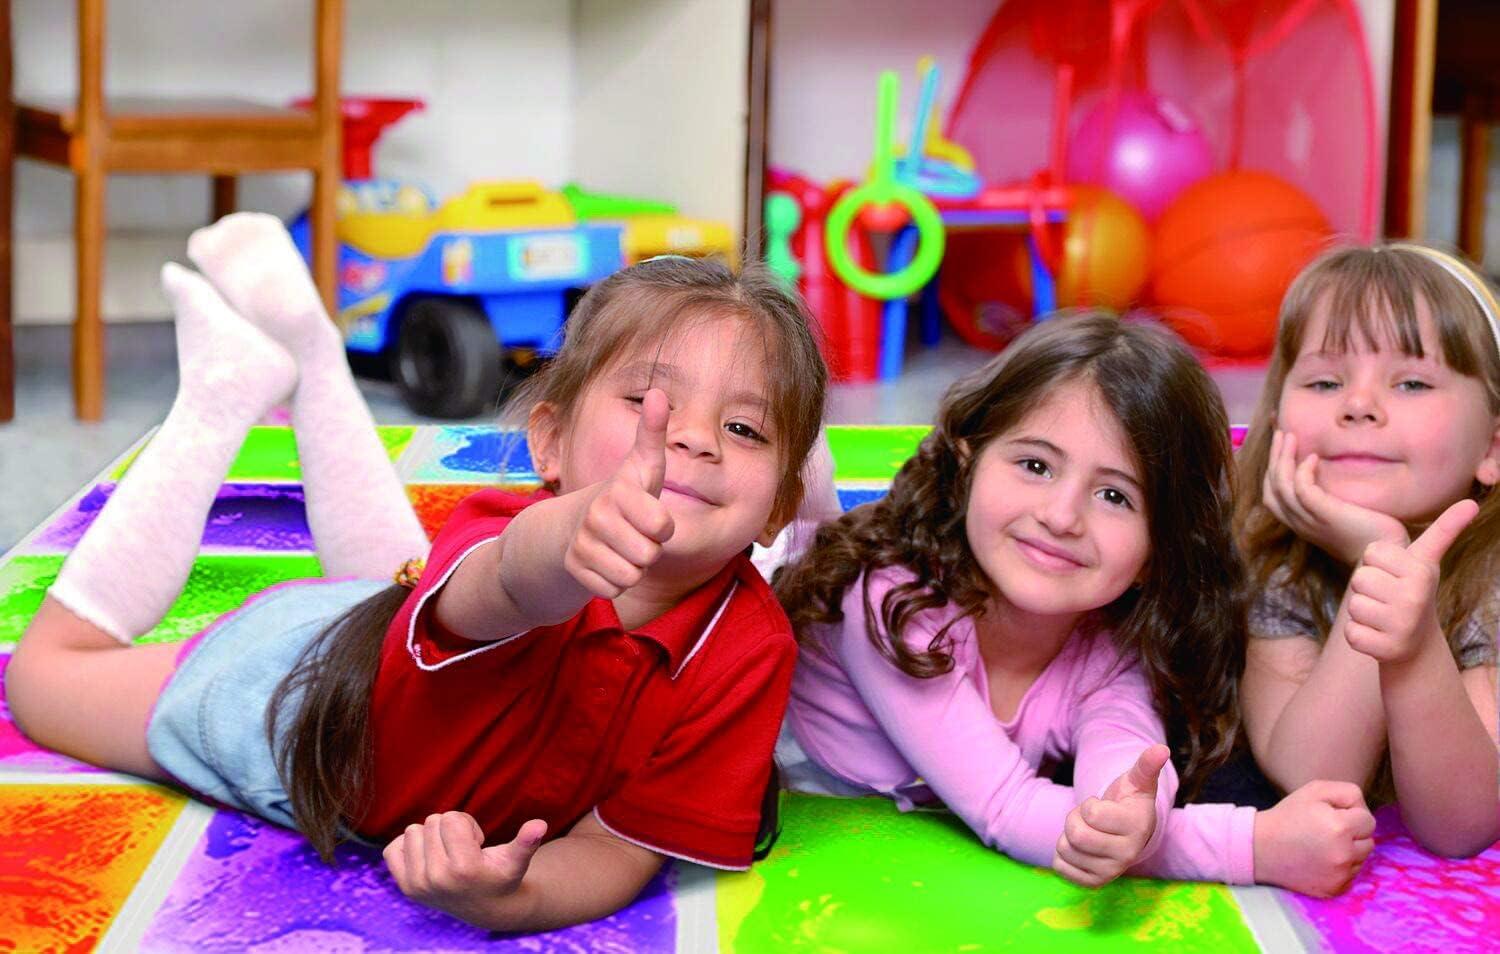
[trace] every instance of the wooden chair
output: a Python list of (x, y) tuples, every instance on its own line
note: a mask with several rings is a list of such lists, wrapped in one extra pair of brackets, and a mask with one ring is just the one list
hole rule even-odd
[(73, 327), (73, 379), (76, 416), (85, 421), (102, 419), (104, 392), (104, 331), (100, 311), (100, 284), (106, 227), (104, 214), (105, 182), (110, 173), (206, 173), (212, 176), (213, 217), (233, 212), (237, 174), (309, 169), (313, 174), (312, 223), (314, 276), (327, 304), (334, 304), (335, 274), (334, 198), (341, 178), (340, 113), (338, 100), (343, 0), (315, 0), (313, 106), (307, 111), (225, 99), (106, 99), (102, 86), (107, 0), (78, 0), (79, 89), (76, 102), (12, 103), (10, 2), (0, 0), (2, 109), (15, 111), (13, 123), (0, 114), (0, 281), (6, 289), (0, 293), (0, 422), (13, 415), (14, 360), (11, 345), (12, 164), (15, 156), (31, 157), (71, 169), (75, 177), (76, 315)]

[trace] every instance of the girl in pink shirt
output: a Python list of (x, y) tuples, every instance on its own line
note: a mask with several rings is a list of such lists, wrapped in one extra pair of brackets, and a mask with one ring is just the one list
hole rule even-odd
[[(940, 801), (965, 821), (985, 843), (1021, 861), (1050, 866), (1077, 884), (1100, 885), (1126, 873), (1176, 878), (1277, 884), (1320, 896), (1344, 890), (1372, 847), (1373, 820), (1356, 785), (1313, 780), (1268, 811), (1230, 805), (1173, 806), (1233, 751), (1238, 735), (1238, 684), (1245, 654), (1243, 571), (1231, 538), (1230, 447), (1224, 409), (1210, 380), (1179, 340), (1158, 328), (1089, 315), (1052, 320), (1025, 333), (1001, 356), (949, 389), (936, 427), (897, 476), (887, 497), (820, 527), (809, 549), (776, 577), (776, 588), (803, 643), (779, 756), (792, 784), (839, 794), (885, 794), (905, 809)], [(1052, 768), (1070, 757), (1075, 764), (1071, 786), (1051, 781)]]

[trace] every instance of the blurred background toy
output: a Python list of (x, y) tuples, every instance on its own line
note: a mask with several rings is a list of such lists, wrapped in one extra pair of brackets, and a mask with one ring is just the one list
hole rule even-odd
[(1225, 172), (1189, 186), (1167, 210), (1158, 224), (1151, 270), (1153, 297), (1166, 321), (1191, 343), (1220, 356), (1256, 356), (1270, 352), (1281, 298), (1296, 273), (1328, 243), (1333, 231), (1316, 202), (1300, 190), (1270, 173)]
[[(494, 407), (506, 388), (530, 374), (556, 347), (569, 310), (584, 288), (623, 266), (662, 254), (735, 256), (735, 243), (727, 224), (681, 217), (673, 205), (647, 199), (590, 192), (571, 182), (554, 192), (533, 181), (480, 182), (440, 203), (421, 185), (370, 178), (370, 152), (385, 128), (422, 105), (418, 100), (344, 98), (345, 182), (338, 195), (338, 314), (352, 368), (362, 375), (394, 380), (405, 403), (418, 413), (438, 417), (471, 417)], [(292, 236), (307, 257), (309, 230), (305, 214), (291, 225)]]

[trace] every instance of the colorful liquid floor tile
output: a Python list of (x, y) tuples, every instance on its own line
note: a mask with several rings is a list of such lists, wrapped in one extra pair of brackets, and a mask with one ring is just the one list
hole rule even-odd
[[(1256, 913), (1225, 887), (1126, 880), (1090, 893), (986, 850), (954, 818), (938, 813), (899, 814), (885, 801), (785, 797), (782, 838), (769, 859), (748, 873), (704, 877), (702, 869), (670, 867), (630, 907), (602, 922), (524, 939), (490, 935), (403, 900), (372, 848), (346, 847), (334, 868), (322, 864), (298, 836), (237, 813), (215, 812), (148, 784), (116, 784), (117, 778), (38, 747), (14, 728), (0, 693), (0, 950), (89, 950), (98, 945), (163, 952), (493, 950), (618, 952), (719, 950), (744, 954), (786, 950), (887, 951), (1038, 949), (1077, 951), (1142, 949), (1252, 951), (1258, 936), (1276, 938), (1274, 949), (1306, 947), (1356, 951), (1410, 949), (1419, 939), (1446, 954), (1485, 949), (1500, 932), (1500, 847), (1468, 862), (1442, 862), (1416, 849), (1393, 815), (1383, 816), (1374, 858), (1348, 895), (1326, 902), (1262, 892), (1282, 901)], [(183, 593), (147, 641), (183, 640), (270, 584), (319, 574), (304, 510), (294, 439), (286, 427), (253, 430), (212, 510), (201, 554)], [(482, 486), (535, 487), (524, 438), (487, 427), (383, 428), (381, 437), (429, 534), (435, 533), (463, 498)], [(0, 680), (9, 658), (3, 651), (19, 638), (65, 558), (128, 468), (124, 463), (111, 469), (0, 563)], [(929, 429), (860, 427), (829, 429), (840, 501), (847, 508), (877, 499)]]
[(1288, 895), (1288, 903), (1316, 928), (1327, 950), (1368, 954), (1420, 951), (1466, 954), (1495, 951), (1500, 943), (1500, 843), (1474, 859), (1441, 860), (1419, 848), (1401, 824), (1398, 811), (1392, 807), (1377, 813), (1377, 846), (1355, 884), (1342, 896), (1325, 900)]
[(136, 885), (185, 803), (183, 796), (149, 785), (50, 785), (0, 784), (0, 940), (0, 948), (13, 951), (85, 951), (94, 948)]
[[(505, 938), (477, 929), (436, 911), (406, 902), (385, 870), (378, 849), (347, 844), (340, 849), (334, 866), (325, 865), (302, 837), (237, 812), (218, 812), (185, 862), (143, 937), (141, 949), (166, 954), (232, 954), (253, 950), (441, 951), (452, 952), (486, 951), (507, 946)], [(539, 952), (674, 952), (676, 940), (675, 910), (671, 892), (672, 871), (668, 868), (649, 885), (634, 904), (611, 917), (574, 928), (526, 938), (524, 950)]]
[(887, 799), (841, 799), (789, 794), (782, 799), (783, 834), (768, 859), (745, 873), (719, 875), (718, 905), (720, 950), (726, 954), (770, 954), (785, 951), (857, 951), (861, 952), (974, 951), (997, 949), (1114, 952), (1169, 946), (1174, 950), (1253, 951), (1259, 950), (1228, 889), (1215, 885), (1162, 883), (1125, 878), (1096, 891), (1078, 888), (1047, 872), (1015, 862), (984, 847), (958, 819), (945, 813), (920, 812), (903, 815)]
[[(240, 607), (246, 596), (285, 581), (321, 576), (318, 560), (310, 555), (224, 555), (204, 554), (197, 559), (185, 587), (163, 621), (137, 641), (144, 643), (181, 641), (209, 626), (220, 616)], [(22, 556), (0, 567), (0, 645), (15, 644), (61, 567), (63, 556)]]

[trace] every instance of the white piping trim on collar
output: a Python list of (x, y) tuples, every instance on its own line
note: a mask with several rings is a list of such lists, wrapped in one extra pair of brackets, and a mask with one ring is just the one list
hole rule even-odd
[(659, 854), (720, 870), (737, 872), (748, 871), (750, 866), (733, 866), (714, 863), (680, 853), (670, 851), (625, 835), (608, 824), (601, 816), (597, 806), (593, 809), (592, 814), (601, 826), (612, 835), (626, 842)]
[(413, 611), (409, 621), (406, 647), (409, 654), (419, 669), (426, 671), (436, 671), (460, 661), (494, 649), (510, 642), (531, 631), (527, 630), (478, 644), (475, 649), (451, 656), (435, 664), (429, 664), (423, 661), (420, 647), (416, 645), (415, 636), (416, 621), (427, 601), (440, 590), (465, 559), (478, 549), (500, 538), (496, 535), (477, 542), (461, 553), (436, 584), (423, 593)]
[(675, 681), (682, 671), (703, 646), (710, 633), (715, 629), (739, 585), (737, 580), (733, 580), (729, 590), (723, 598), (716, 611), (697, 641), (678, 667), (670, 676)]

